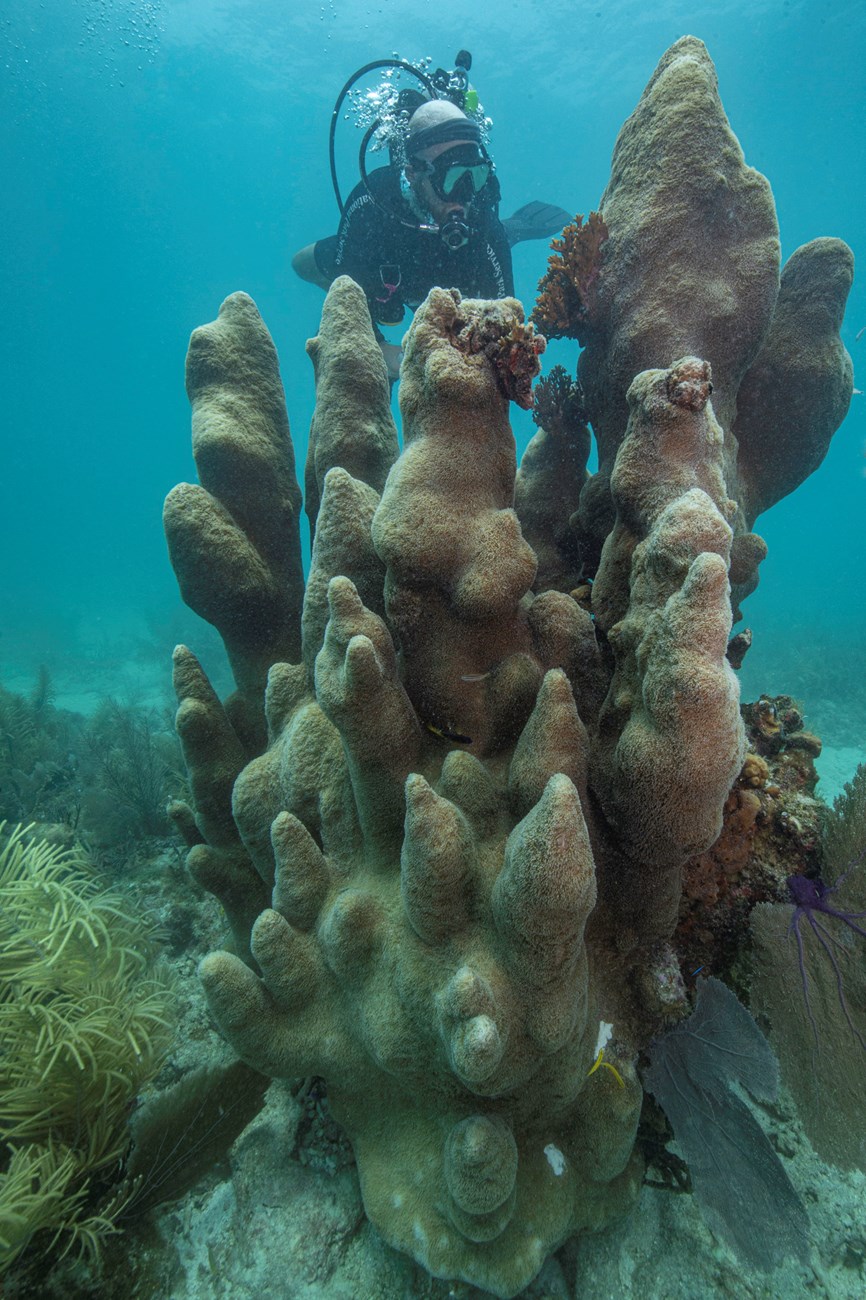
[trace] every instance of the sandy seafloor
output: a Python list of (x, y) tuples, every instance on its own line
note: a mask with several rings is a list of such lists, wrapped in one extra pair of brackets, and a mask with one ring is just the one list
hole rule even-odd
[[(158, 1209), (146, 1225), (139, 1225), (106, 1247), (107, 1271), (100, 1280), (78, 1270), (62, 1271), (42, 1290), (9, 1293), (9, 1300), (95, 1295), (106, 1300), (262, 1300), (482, 1300), (490, 1294), (463, 1284), (432, 1279), (407, 1257), (389, 1248), (364, 1216), (356, 1172), (333, 1124), (320, 1116), (298, 1146), (297, 1135), (303, 1112), (287, 1083), (272, 1083), (264, 1109), (235, 1142), (226, 1160), (177, 1203)], [(645, 1187), (633, 1213), (607, 1231), (566, 1244), (521, 1294), (523, 1300), (700, 1300), (712, 1297), (861, 1300), (866, 1291), (866, 1227), (862, 1209), (866, 1195), (866, 1175), (831, 1169), (814, 1155), (784, 1095), (774, 1107), (754, 1108), (810, 1213), (812, 1247), (808, 1263), (789, 1263), (767, 1274), (747, 1270), (707, 1229), (694, 1198)], [(206, 1011), (194, 987), (194, 963), (189, 962), (187, 1018), (198, 1030), (195, 1063), (201, 1064)], [(226, 1049), (213, 1035), (210, 1041), (214, 1060), (225, 1059)]]
[[(264, 1294), (287, 1300), (409, 1300), (413, 1298), (479, 1300), (488, 1293), (431, 1279), (406, 1258), (389, 1249), (364, 1217), (353, 1167), (331, 1175), (301, 1165), (289, 1155), (297, 1108), (279, 1085), (273, 1085), (266, 1108), (238, 1140), (231, 1153), (231, 1177), (210, 1182), (159, 1216), (159, 1239), (165, 1244), (165, 1262), (174, 1258), (166, 1290), (151, 1293), (183, 1300), (251, 1300)], [(707, 1230), (693, 1197), (644, 1188), (636, 1210), (617, 1227), (566, 1245), (522, 1294), (529, 1300), (615, 1300), (619, 1297), (649, 1300), (697, 1300), (704, 1297), (833, 1297), (839, 1300), (861, 1300), (866, 1291), (866, 1226), (863, 1221), (866, 1175), (839, 1173), (817, 1159), (784, 1105), (760, 1116), (811, 1216), (813, 1250), (808, 1264), (789, 1264), (766, 1274), (750, 1272)]]

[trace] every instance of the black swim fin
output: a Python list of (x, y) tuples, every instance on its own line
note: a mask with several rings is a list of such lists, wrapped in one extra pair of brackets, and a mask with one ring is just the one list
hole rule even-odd
[(510, 248), (522, 241), (548, 238), (560, 232), (565, 224), (573, 220), (573, 215), (558, 206), (538, 201), (533, 201), (523, 206), (502, 223), (505, 230)]

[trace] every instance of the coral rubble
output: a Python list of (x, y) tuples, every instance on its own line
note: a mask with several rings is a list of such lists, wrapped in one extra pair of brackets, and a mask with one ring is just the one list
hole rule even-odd
[[(435, 288), (418, 310), (406, 339), (400, 396), (404, 450), (397, 456), (384, 369), (360, 289), (343, 277), (332, 285), (312, 352), (318, 387), (306, 489), (315, 542), (305, 590), (298, 569), (298, 494), (272, 344), (250, 298), (233, 294), (190, 346), (195, 451), (204, 486), (176, 489), (165, 515), (172, 556), (185, 598), (223, 633), (240, 693), (224, 707), (186, 647), (174, 656), (179, 726), (195, 807), (174, 806), (194, 875), (224, 902), (236, 949), (207, 957), (201, 970), (214, 1016), (245, 1062), (270, 1075), (319, 1077), (355, 1151), (366, 1212), (387, 1240), (439, 1275), (514, 1297), (565, 1238), (602, 1227), (635, 1201), (644, 1171), (635, 1140), (643, 1095), (635, 1064), (652, 1037), (687, 1010), (673, 937), (681, 912), (684, 867), (716, 844), (735, 788), (742, 835), (749, 835), (750, 789), (766, 780), (758, 755), (747, 756), (737, 681), (727, 653), (732, 621), (730, 580), (747, 587), (763, 546), (746, 524), (773, 492), (756, 478), (745, 506), (732, 427), (744, 376), (769, 339), (778, 285), (778, 242), (770, 187), (746, 166), (719, 104), (712, 66), (701, 44), (688, 37), (667, 53), (620, 138), (604, 206), (607, 229), (580, 372), (601, 457), (598, 475), (586, 476), (587, 427), (578, 394), (558, 380), (518, 477), (508, 401), (526, 406), (544, 343), (513, 298), (486, 304)], [(808, 460), (788, 441), (802, 477), (844, 402), (844, 365), (830, 339), (803, 390), (820, 425)], [(597, 543), (590, 612), (578, 565)], [(579, 493), (575, 549), (566, 538)]]

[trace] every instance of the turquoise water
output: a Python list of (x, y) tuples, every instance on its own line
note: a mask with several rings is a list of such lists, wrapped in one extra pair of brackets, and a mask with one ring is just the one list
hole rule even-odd
[[(723, 102), (749, 162), (769, 177), (776, 196), (784, 256), (816, 234), (839, 234), (858, 252), (864, 231), (866, 17), (856, 3), (584, 4), (534, 0), (477, 7), (444, 0), (434, 6), (335, 0), (307, 5), (161, 0), (6, 0), (1, 21), (0, 256), (5, 307), (0, 321), (2, 386), (3, 659), (42, 658), (69, 638), (107, 644), (122, 627), (165, 618), (177, 599), (158, 520), (163, 493), (192, 472), (182, 360), (191, 328), (214, 317), (224, 295), (241, 287), (254, 296), (279, 349), (296, 447), (301, 462), (315, 393), (303, 342), (317, 329), (321, 292), (294, 279), (289, 262), (296, 248), (335, 229), (337, 214), (327, 168), (327, 130), (335, 93), (360, 63), (394, 52), (448, 66), (461, 46), (474, 55), (473, 79), (493, 120), (492, 148), (503, 187), (503, 214), (536, 197), (584, 213), (596, 204), (607, 180), (612, 143), (666, 46), (688, 31), (705, 40), (718, 70)], [(863, 634), (863, 606), (866, 398), (857, 396), (820, 473), (759, 522), (771, 550), (746, 616), (758, 635), (751, 663), (770, 673), (762, 638), (787, 641), (794, 627), (835, 640)], [(540, 241), (515, 249), (516, 294), (530, 302), (546, 258)], [(866, 352), (864, 288), (855, 281), (843, 334), (858, 371)], [(559, 344), (550, 356), (573, 366), (577, 344)], [(533, 432), (525, 415), (514, 422), (520, 444)], [(343, 168), (344, 190), (353, 180), (350, 160)]]

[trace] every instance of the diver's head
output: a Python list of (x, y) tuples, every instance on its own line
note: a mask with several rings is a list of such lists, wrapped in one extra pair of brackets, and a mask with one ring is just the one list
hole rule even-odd
[(466, 216), (476, 197), (488, 182), (493, 169), (490, 159), (483, 147), (479, 127), (449, 100), (436, 99), (422, 104), (413, 114), (408, 126), (405, 149), (406, 159), (405, 174), (418, 204), (429, 212), (440, 227), (443, 240), (449, 248), (456, 249), (467, 241), (469, 234)]

